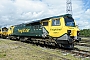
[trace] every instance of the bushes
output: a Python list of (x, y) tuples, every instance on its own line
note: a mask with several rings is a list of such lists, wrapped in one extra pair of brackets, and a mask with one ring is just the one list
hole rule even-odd
[(80, 31), (80, 36), (89, 37), (90, 37), (90, 29), (84, 29)]

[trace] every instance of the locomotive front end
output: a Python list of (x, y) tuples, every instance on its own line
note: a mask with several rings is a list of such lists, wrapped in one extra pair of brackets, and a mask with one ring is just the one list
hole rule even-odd
[[(73, 28), (73, 31), (72, 28), (69, 28), (69, 30), (67, 30), (67, 34), (71, 40), (72, 38), (74, 42), (78, 42), (81, 41), (81, 37), (80, 39), (79, 34), (80, 30), (79, 32), (78, 28)], [(70, 31), (70, 29), (71, 29), (71, 30)]]
[(1, 37), (3, 38), (7, 38), (8, 34), (8, 28), (4, 27), (1, 29), (2, 34)]
[[(60, 23), (64, 24), (61, 26), (63, 26), (61, 31), (59, 35), (61, 36), (59, 38), (58, 37), (56, 41), (60, 47), (69, 48), (73, 49), (74, 47), (74, 42), (78, 42), (82, 39), (79, 37), (79, 31), (80, 31), (76, 25), (75, 26), (75, 22), (71, 15), (67, 15), (63, 16), (63, 19), (61, 20), (65, 21)], [(60, 35), (61, 33), (63, 35)]]
[(71, 38), (74, 42), (78, 42), (82, 39), (79, 37), (79, 33), (80, 31), (78, 27), (77, 27), (73, 18), (71, 18), (73, 17), (69, 15), (65, 17), (64, 18), (65, 22), (65, 26), (67, 29), (67, 34), (69, 37), (70, 40)]

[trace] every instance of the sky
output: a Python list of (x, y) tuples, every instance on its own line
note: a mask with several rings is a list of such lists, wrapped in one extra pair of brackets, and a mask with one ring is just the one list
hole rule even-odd
[[(68, 0), (61, 0), (63, 1), (59, 0), (0, 0), (0, 26), (6, 26), (15, 25), (23, 23), (26, 23), (31, 21), (40, 19), (48, 17), (61, 15), (66, 14), (66, 1)], [(72, 0), (72, 6), (73, 18), (75, 19), (76, 23), (79, 27), (81, 29), (90, 29), (90, 0)]]

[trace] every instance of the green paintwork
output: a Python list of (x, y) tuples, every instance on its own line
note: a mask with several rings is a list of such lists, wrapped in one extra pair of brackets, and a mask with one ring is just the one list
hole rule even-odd
[(16, 35), (19, 36), (17, 35), (22, 36), (35, 36), (33, 37), (37, 36), (40, 36), (41, 37), (43, 32), (42, 31), (41, 25), (39, 24), (38, 24), (34, 25), (36, 24), (32, 25), (30, 23), (28, 24), (22, 24), (15, 26), (14, 30), (12, 35)]

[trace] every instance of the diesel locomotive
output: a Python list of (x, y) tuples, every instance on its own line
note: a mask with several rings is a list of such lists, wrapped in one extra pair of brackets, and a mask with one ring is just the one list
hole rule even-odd
[(27, 41), (36, 43), (40, 43), (44, 44), (57, 46), (65, 48), (69, 48), (73, 49), (74, 47), (74, 43), (77, 42), (78, 42), (82, 39), (80, 38), (79, 37), (79, 31), (80, 31), (76, 25), (75, 21), (72, 16), (71, 14), (64, 14), (66, 15), (55, 16), (39, 20), (36, 20), (28, 23), (24, 23), (12, 26), (8, 29), (8, 34), (10, 39), (16, 39), (22, 41)]
[(0, 29), (0, 37), (5, 38), (7, 38), (8, 34), (8, 28), (6, 27), (4, 27)]

